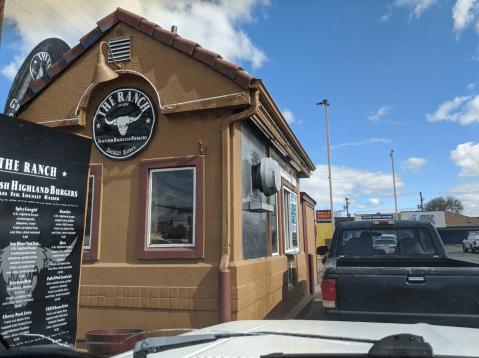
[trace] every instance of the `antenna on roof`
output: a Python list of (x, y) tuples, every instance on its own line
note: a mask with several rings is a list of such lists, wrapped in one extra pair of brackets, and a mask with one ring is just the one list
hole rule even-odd
[(177, 34), (177, 26), (175, 25), (174, 24), (171, 28), (171, 32)]

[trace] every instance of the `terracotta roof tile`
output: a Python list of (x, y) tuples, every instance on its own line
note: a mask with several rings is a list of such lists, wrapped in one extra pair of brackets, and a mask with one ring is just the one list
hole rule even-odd
[(52, 78), (58, 74), (62, 71), (68, 66), (67, 62), (63, 59), (61, 59), (61, 60), (54, 64), (50, 67), (47, 69), (47, 73), (50, 78)]
[(101, 27), (97, 27), (94, 29), (89, 33), (80, 39), (80, 43), (82, 44), (85, 49), (88, 48), (94, 44), (98, 39), (104, 35), (104, 34), (100, 28)]
[(100, 28), (102, 32), (104, 32), (108, 30), (119, 22), (117, 15), (117, 13), (116, 11), (108, 15), (104, 18), (97, 22), (97, 24)]
[(153, 31), (152, 37), (156, 39), (161, 42), (171, 46), (172, 43), (174, 38), (178, 36), (178, 35), (169, 31), (163, 29), (159, 26), (156, 26)]
[(232, 79), (234, 79), (236, 74), (238, 70), (243, 69), (239, 66), (229, 62), (222, 59), (216, 59), (215, 63), (213, 64), (213, 68), (219, 72), (227, 76)]
[(63, 57), (67, 63), (68, 64), (78, 57), (80, 55), (85, 51), (85, 49), (81, 43), (80, 43), (63, 55)]
[(214, 52), (204, 49), (199, 46), (196, 46), (194, 50), (192, 57), (212, 67), (214, 63), (217, 58), (222, 59), (222, 57), (218, 54)]
[(172, 45), (172, 47), (190, 55), (192, 55), (192, 54), (196, 46), (202, 47), (195, 42), (182, 38), (178, 36), (174, 38)]
[(28, 102), (33, 98), (35, 97), (35, 95), (31, 89), (32, 88), (28, 88), (28, 89), (25, 96), (24, 97), (21, 103), (22, 106)]
[(139, 30), (149, 35), (151, 37), (154, 29), (157, 25), (143, 18), (140, 22), (138, 29)]
[(254, 78), (254, 76), (253, 76), (248, 73), (244, 71), (238, 71), (233, 81), (237, 84), (243, 88), (249, 88), (251, 82)]
[(121, 8), (117, 8), (117, 16), (119, 20), (137, 29), (140, 23), (140, 22), (143, 18), (140, 16), (125, 10)]
[(46, 74), (40, 78), (32, 83), (30, 86), (30, 87), (35, 95), (37, 93), (49, 84), (52, 80), (48, 75), (49, 74)]
[(89, 48), (94, 44), (111, 28), (121, 21), (151, 36), (157, 40), (178, 50), (211, 67), (218, 72), (228, 77), (241, 87), (247, 89), (254, 77), (247, 73), (239, 66), (224, 60), (220, 55), (211, 51), (204, 49), (198, 44), (194, 42), (183, 38), (172, 32), (163, 29), (159, 26), (135, 14), (120, 8), (116, 8), (118, 9), (104, 18), (97, 22), (98, 27), (80, 39), (80, 43), (64, 54), (63, 59), (52, 65), (43, 77), (31, 84), (22, 102), (22, 106), (30, 101), (43, 89), (68, 67)]

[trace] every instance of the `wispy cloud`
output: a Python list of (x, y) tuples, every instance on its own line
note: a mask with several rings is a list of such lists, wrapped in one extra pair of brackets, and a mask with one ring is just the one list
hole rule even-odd
[(420, 173), (422, 169), (423, 166), (427, 163), (427, 159), (424, 158), (412, 157), (403, 162), (402, 161), (401, 166), (404, 171), (409, 171), (415, 173)]
[[(456, 149), (451, 151), (451, 159), (453, 163), (461, 168), (459, 175), (459, 177), (475, 177), (479, 176), (479, 143), (475, 144), (472, 142), (466, 142), (468, 143), (459, 144)], [(479, 203), (479, 196), (478, 201)]]
[(294, 115), (289, 109), (285, 108), (281, 111), (281, 112), (287, 123), (290, 124), (295, 123), (295, 119)]
[(474, 83), (470, 83), (466, 88), (471, 91), (474, 92)]
[(371, 111), (371, 115), (367, 118), (371, 121), (375, 123), (377, 123), (381, 118), (383, 116), (387, 114), (391, 111), (393, 107), (389, 106), (390, 105), (386, 105), (382, 107), (374, 114), (373, 115)]
[(452, 17), (454, 21), (454, 25), (453, 30), (456, 34), (456, 39), (458, 39), (462, 31), (468, 27), (473, 23), (478, 13), (478, 9), (476, 4), (478, 0), (457, 0), (455, 4), (452, 9)]
[(342, 143), (343, 144), (334, 145), (330, 146), (330, 149), (338, 149), (347, 146), (351, 146), (366, 145), (374, 143), (389, 143), (393, 141), (391, 139), (381, 138), (372, 138), (370, 139), (358, 142)]
[(446, 191), (445, 195), (449, 195), (454, 197), (458, 199), (462, 202), (464, 206), (464, 210), (463, 215), (475, 217), (479, 217), (479, 182), (469, 182), (465, 183), (459, 184)]
[(10, 64), (5, 66), (0, 69), (0, 73), (4, 76), (10, 81), (13, 82), (14, 79), (20, 67), (25, 59), (25, 56), (15, 55), (14, 56), (14, 61), (11, 61)]
[[(52, 37), (62, 38), (72, 47), (78, 43), (80, 38), (90, 32), (96, 25), (96, 21), (106, 16), (121, 7), (160, 25), (163, 29), (170, 29), (172, 25), (178, 26), (178, 34), (184, 38), (197, 42), (204, 48), (219, 53), (224, 59), (238, 64), (249, 63), (254, 71), (264, 65), (268, 60), (264, 51), (255, 45), (241, 25), (262, 20), (255, 17), (254, 13), (259, 6), (262, 10), (270, 4), (269, 0), (246, 0), (242, 1), (224, 0), (213, 1), (191, 0), (161, 1), (117, 0), (103, 1), (92, 1), (80, 0), (67, 3), (63, 0), (51, 0), (44, 2), (26, 0), (6, 1), (4, 19), (16, 23), (15, 32), (22, 38), (21, 51), (17, 54), (25, 56), (31, 49), (43, 40)], [(5, 76), (11, 74), (8, 69), (4, 68)], [(68, 20), (64, 22), (58, 14)], [(264, 18), (259, 10), (259, 16)]]
[[(343, 205), (345, 197), (351, 198), (351, 202), (366, 202), (371, 199), (371, 205), (377, 202), (378, 197), (392, 198), (394, 195), (392, 173), (374, 172), (367, 170), (350, 167), (338, 166), (332, 166), (333, 199), (334, 203)], [(310, 178), (300, 180), (301, 189), (308, 193), (317, 203), (318, 207), (325, 207), (329, 206), (329, 192), (328, 165), (317, 165), (315, 171)], [(398, 197), (404, 196), (406, 187), (400, 175), (396, 175), (396, 186)]]
[(410, 21), (409, 19), (410, 22), (415, 15), (418, 20), (423, 13), (436, 3), (439, 1), (437, 0), (396, 0), (395, 3), (396, 6), (408, 6), (410, 9)]
[(469, 94), (468, 96), (456, 97), (453, 100), (447, 101), (439, 105), (438, 109), (433, 114), (426, 114), (426, 119), (430, 122), (447, 121), (458, 122), (462, 125), (467, 125), (475, 122), (479, 122), (479, 95), (474, 96)]
[(389, 20), (392, 14), (392, 6), (390, 4), (386, 4), (389, 10), (390, 11), (386, 14), (381, 16), (380, 20), (383, 22), (385, 22)]
[(383, 122), (399, 125), (404, 125), (404, 122), (393, 121), (389, 120), (382, 120)]

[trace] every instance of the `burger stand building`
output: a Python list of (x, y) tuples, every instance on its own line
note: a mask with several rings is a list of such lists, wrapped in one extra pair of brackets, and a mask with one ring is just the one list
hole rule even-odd
[[(98, 27), (82, 38), (79, 44), (64, 55), (62, 60), (51, 66), (45, 75), (30, 86), (17, 116), (22, 119), (92, 138), (89, 192), (79, 299), (78, 338), (83, 338), (86, 330), (106, 328), (137, 328), (145, 330), (186, 327), (203, 327), (230, 320), (261, 319), (292, 308), (309, 292), (313, 292), (317, 277), (315, 253), (314, 200), (299, 190), (299, 178), (308, 178), (315, 167), (288, 125), (261, 80), (256, 79), (235, 65), (199, 45), (125, 10), (119, 9), (98, 22)], [(116, 63), (110, 63), (111, 57), (105, 42), (110, 45)]]

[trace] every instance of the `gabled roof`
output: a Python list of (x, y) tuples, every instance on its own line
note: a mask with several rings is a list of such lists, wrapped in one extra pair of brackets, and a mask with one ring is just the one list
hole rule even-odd
[(247, 89), (254, 77), (249, 74), (241, 67), (225, 60), (218, 54), (202, 48), (199, 44), (185, 39), (174, 33), (161, 28), (160, 26), (121, 8), (117, 8), (117, 10), (96, 23), (98, 26), (89, 33), (80, 39), (80, 43), (63, 55), (63, 59), (54, 64), (47, 70), (45, 75), (31, 84), (21, 104), (22, 106), (26, 104), (36, 97), (38, 93), (49, 85), (57, 77), (96, 43), (112, 28), (119, 22), (124, 23), (140, 31), (162, 43), (176, 49), (193, 58), (207, 65), (216, 71), (224, 75), (232, 80), (242, 88)]

